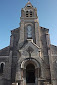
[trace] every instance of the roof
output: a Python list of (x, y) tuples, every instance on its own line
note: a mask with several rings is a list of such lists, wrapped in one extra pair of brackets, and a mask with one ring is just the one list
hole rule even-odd
[(19, 31), (20, 27), (19, 27), (17, 28), (16, 28), (12, 30), (11, 29), (11, 34), (18, 33), (19, 33)]
[(57, 50), (57, 46), (51, 44), (51, 48), (56, 48)]
[(0, 56), (8, 56), (9, 54), (10, 46), (8, 46), (0, 50)]
[(49, 29), (44, 27), (40, 26), (41, 29), (49, 32)]
[(53, 45), (50, 45), (51, 50), (52, 54), (57, 55), (57, 46)]

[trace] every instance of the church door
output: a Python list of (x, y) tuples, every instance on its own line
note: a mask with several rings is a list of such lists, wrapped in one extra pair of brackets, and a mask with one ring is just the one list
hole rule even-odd
[(28, 64), (26, 67), (26, 83), (35, 83), (35, 66), (32, 64)]

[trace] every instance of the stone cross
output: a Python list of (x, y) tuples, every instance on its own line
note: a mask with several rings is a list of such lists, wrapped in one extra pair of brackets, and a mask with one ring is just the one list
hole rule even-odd
[(29, 58), (31, 58), (31, 53), (34, 51), (32, 47), (31, 49), (30, 45), (27, 50), (27, 51), (29, 54)]
[(31, 52), (32, 51), (28, 50), (29, 56), (30, 59), (31, 57)]

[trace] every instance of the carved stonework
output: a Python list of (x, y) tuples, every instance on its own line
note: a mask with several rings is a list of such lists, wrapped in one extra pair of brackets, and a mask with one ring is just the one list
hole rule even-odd
[(27, 50), (25, 50), (29, 53), (29, 57), (31, 57), (31, 53), (34, 51), (32, 47), (29, 46)]

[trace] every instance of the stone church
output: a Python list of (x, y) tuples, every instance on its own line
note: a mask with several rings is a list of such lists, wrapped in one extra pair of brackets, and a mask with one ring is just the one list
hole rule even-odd
[(39, 23), (37, 13), (37, 9), (34, 7), (32, 5), (30, 1), (29, 0), (25, 7), (21, 9), (20, 25), (21, 26), (13, 30), (11, 30), (10, 43), (10, 45), (9, 46), (4, 48), (0, 50), (0, 85), (57, 85), (57, 46), (52, 45), (50, 44), (50, 40), (49, 29), (39, 26)]

